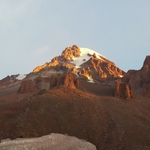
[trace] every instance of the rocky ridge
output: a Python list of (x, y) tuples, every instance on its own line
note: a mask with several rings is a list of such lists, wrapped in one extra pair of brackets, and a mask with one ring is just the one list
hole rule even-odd
[(17, 84), (27, 76), (23, 74), (15, 74), (17, 75), (13, 75), (9, 76), (9, 75), (1, 80), (0, 81), (0, 87), (3, 88), (9, 86), (13, 86), (11, 85)]

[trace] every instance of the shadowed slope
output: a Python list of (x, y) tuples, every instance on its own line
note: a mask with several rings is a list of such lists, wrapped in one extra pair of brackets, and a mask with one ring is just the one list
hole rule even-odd
[[(60, 133), (75, 136), (81, 139), (84, 139), (94, 144), (99, 149), (111, 150), (124, 149), (136, 149), (140, 148), (144, 150), (145, 147), (149, 147), (150, 123), (150, 111), (149, 109), (150, 105), (150, 101), (147, 99), (132, 99), (132, 101), (122, 101), (119, 99), (114, 98), (110, 96), (97, 96), (75, 89), (63, 88), (53, 89), (48, 91), (43, 94), (36, 94), (26, 99), (12, 103), (4, 108), (0, 110), (0, 139), (24, 137), (24, 138), (31, 137), (35, 137), (49, 134), (50, 133)], [(89, 86), (91, 85), (89, 82)]]

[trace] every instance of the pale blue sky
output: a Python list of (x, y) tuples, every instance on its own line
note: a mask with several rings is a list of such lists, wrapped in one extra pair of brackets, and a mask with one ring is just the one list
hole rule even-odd
[(125, 71), (132, 69), (140, 69), (146, 56), (150, 54), (150, 0), (75, 0), (77, 1), (69, 0), (0, 0), (0, 71), (1, 69), (0, 79), (8, 75), (31, 72), (37, 65), (41, 65), (46, 62), (50, 62), (53, 57), (61, 54), (62, 50), (69, 46), (75, 44), (81, 47), (85, 47), (94, 50), (103, 55), (113, 62), (119, 67)]

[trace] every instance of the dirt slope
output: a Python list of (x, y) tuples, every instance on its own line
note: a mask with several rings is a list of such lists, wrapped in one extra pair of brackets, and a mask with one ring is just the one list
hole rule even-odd
[[(0, 97), (0, 139), (9, 138), (14, 139), (20, 137), (26, 138), (27, 137), (36, 137), (44, 135), (51, 133), (61, 133), (75, 136), (81, 139), (84, 139), (96, 145), (97, 149), (100, 150), (145, 150), (150, 149), (150, 100), (145, 98), (143, 99), (138, 98), (127, 100), (114, 98), (112, 95), (113, 90), (112, 86), (106, 84), (93, 86), (95, 85), (88, 83), (83, 83), (80, 86), (80, 90), (76, 89), (60, 88), (59, 89), (43, 90), (36, 94), (29, 95), (25, 94), (14, 94), (10, 95), (6, 102), (9, 102), (11, 96), (13, 96), (13, 100), (11, 100), (11, 103), (7, 103), (1, 102), (7, 97)], [(103, 90), (101, 89), (105, 89), (102, 96), (98, 91)], [(91, 93), (87, 92), (91, 90)]]

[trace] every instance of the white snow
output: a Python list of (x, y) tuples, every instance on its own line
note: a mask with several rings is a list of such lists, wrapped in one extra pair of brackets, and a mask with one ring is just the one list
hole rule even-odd
[(24, 74), (19, 74), (16, 78), (16, 79), (21, 80), (22, 80), (27, 76)]
[(121, 79), (122, 77), (123, 79), (123, 75), (119, 75)]
[(90, 49), (86, 48), (80, 48), (81, 53), (79, 57), (75, 57), (73, 61), (71, 61), (72, 63), (76, 65), (76, 67), (78, 67), (82, 64), (87, 61), (92, 57), (88, 55), (93, 55), (95, 53), (97, 58), (102, 59), (101, 57), (104, 57), (105, 59), (105, 57), (98, 53)]
[(95, 83), (93, 79), (89, 78), (91, 79), (88, 79), (88, 82), (93, 83)]
[(8, 140), (6, 141), (3, 140), (0, 144), (0, 149), (7, 150), (32, 150), (30, 149), (39, 150), (43, 149), (46, 150), (82, 150), (96, 150), (96, 147), (92, 144), (83, 140), (78, 139), (78, 138), (66, 135), (58, 134), (53, 134), (55, 133), (48, 135), (36, 138), (22, 139), (10, 140), (9, 142)]
[(93, 79), (89, 77), (88, 78), (88, 82), (93, 83), (95, 83)]
[[(80, 50), (81, 52), (79, 57), (74, 57), (74, 59), (70, 62), (73, 63), (75, 66), (75, 68), (79, 69), (82, 64), (86, 62), (91, 58), (93, 54), (97, 54), (96, 55), (97, 58), (102, 60), (105, 61), (103, 58), (107, 59), (104, 57), (104, 56), (90, 49), (86, 48), (80, 48)], [(95, 83), (93, 79), (89, 77), (88, 78), (88, 82), (93, 83)], [(78, 74), (78, 71), (77, 72)]]

